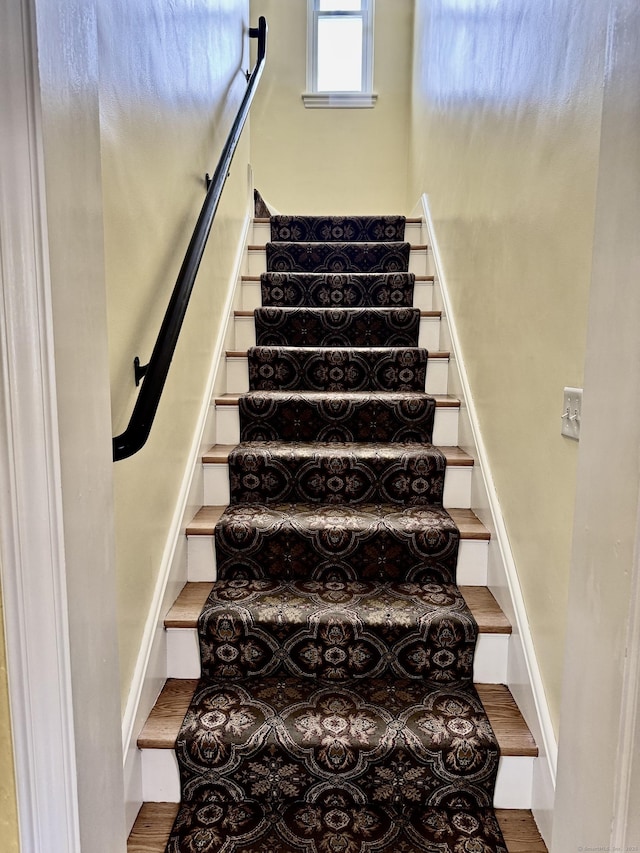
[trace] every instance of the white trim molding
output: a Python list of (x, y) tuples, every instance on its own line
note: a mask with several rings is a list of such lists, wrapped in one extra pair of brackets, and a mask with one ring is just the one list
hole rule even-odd
[(372, 108), (376, 105), (378, 97), (377, 93), (320, 93), (309, 92), (301, 94), (302, 99), (306, 108)]
[(640, 778), (640, 583), (640, 512), (636, 524), (632, 573), (629, 618), (627, 629), (626, 648), (622, 686), (620, 724), (617, 746), (617, 768), (610, 850), (631, 850), (638, 843), (637, 830), (638, 821), (637, 806), (632, 794), (638, 786)]
[(0, 135), (0, 160), (4, 172), (0, 186), (0, 360), (3, 368), (0, 377), (0, 555), (20, 841), (21, 849), (33, 853), (81, 853), (73, 716), (56, 388), (53, 366), (53, 337), (38, 90), (31, 2), (23, 0), (0, 5), (0, 51), (6, 67), (0, 81), (0, 112), (11, 132)]
[[(439, 248), (427, 194), (423, 194), (418, 205), (416, 215), (422, 216), (426, 230), (426, 240), (432, 251), (437, 298), (440, 302), (449, 338), (447, 345), (452, 351), (450, 366), (456, 373), (453, 383), (463, 398), (462, 414), (466, 419), (466, 427), (460, 427), (470, 438), (470, 447), (463, 448), (475, 456), (477, 473), (474, 488), (474, 496), (481, 508), (474, 502), (472, 506), (491, 531), (491, 554), (489, 572), (489, 587), (495, 586), (499, 602), (514, 621), (509, 658), (508, 684), (537, 742), (539, 754), (534, 771), (533, 784), (533, 812), (546, 845), (550, 846), (555, 792), (558, 748), (536, 655), (516, 567), (496, 489), (490, 474), (489, 459), (483, 439), (464, 361), (450, 299), (443, 260)], [(508, 601), (502, 600), (506, 593)]]

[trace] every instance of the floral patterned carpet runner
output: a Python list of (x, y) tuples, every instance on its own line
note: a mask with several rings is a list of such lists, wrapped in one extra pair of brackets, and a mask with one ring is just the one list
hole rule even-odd
[(183, 799), (166, 851), (174, 853), (507, 853), (492, 807), (500, 750), (473, 683), (473, 659), (478, 627), (454, 581), (460, 534), (442, 504), (446, 460), (432, 442), (435, 400), (424, 392), (427, 351), (418, 346), (419, 312), (411, 308), (414, 277), (408, 273), (409, 245), (404, 242), (404, 217), (271, 217), (272, 241), (267, 247), (268, 272), (262, 276), (263, 308), (256, 310), (257, 345), (249, 351), (250, 392), (240, 398), (241, 443), (229, 456), (231, 500), (214, 532), (218, 578), (198, 620), (202, 675), (176, 743)]

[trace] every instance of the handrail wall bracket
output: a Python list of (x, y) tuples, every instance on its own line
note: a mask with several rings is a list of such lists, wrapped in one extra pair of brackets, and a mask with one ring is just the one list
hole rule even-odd
[(247, 88), (224, 146), (213, 176), (205, 175), (206, 195), (179, 273), (155, 344), (148, 364), (141, 366), (139, 357), (134, 358), (134, 374), (137, 387), (143, 380), (127, 427), (124, 432), (113, 438), (113, 460), (117, 461), (130, 457), (143, 447), (148, 437), (161, 397), (196, 277), (216, 213), (234, 154), (247, 118), (251, 104), (265, 65), (268, 27), (265, 17), (259, 17), (258, 26), (249, 28), (249, 37), (257, 40), (257, 58), (253, 71), (249, 74)]

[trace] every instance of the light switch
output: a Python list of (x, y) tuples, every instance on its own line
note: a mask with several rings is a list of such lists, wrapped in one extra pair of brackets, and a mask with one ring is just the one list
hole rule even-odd
[(579, 440), (580, 435), (581, 417), (582, 401), (583, 389), (571, 387), (565, 387), (564, 392), (562, 420), (561, 434), (572, 439)]

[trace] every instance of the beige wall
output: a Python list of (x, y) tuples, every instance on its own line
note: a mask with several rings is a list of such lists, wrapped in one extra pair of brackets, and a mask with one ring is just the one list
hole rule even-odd
[(256, 185), (267, 201), (281, 212), (335, 213), (368, 212), (404, 212), (407, 158), (413, 0), (375, 0), (374, 89), (380, 97), (374, 109), (306, 109), (300, 97), (306, 88), (307, 0), (251, 0), (252, 18), (265, 14), (269, 25), (269, 56), (262, 85), (252, 113), (251, 153)]
[(602, 98), (601, 93), (607, 4), (585, 4), (580, 0), (556, 4), (542, 0), (454, 3), (449, 0), (418, 0), (416, 7), (416, 49), (412, 109), (413, 121), (410, 198), (425, 190), (430, 195), (470, 383), (518, 570), (554, 727), (558, 727), (569, 564), (578, 444), (560, 436), (563, 385), (582, 386)]
[(2, 610), (2, 601), (0, 596), (0, 836), (5, 853), (18, 853), (19, 847), (13, 756), (13, 752), (5, 654), (3, 617)]
[[(100, 115), (106, 270), (113, 430), (116, 435), (125, 429), (136, 397), (132, 366), (135, 355), (147, 362), (204, 196), (204, 174), (213, 171), (246, 85), (248, 6), (247, 0), (210, 0), (206, 3), (110, 0), (100, 0), (98, 21), (100, 38)], [(119, 638), (123, 702), (127, 697), (145, 623), (196, 426), (247, 205), (248, 131), (237, 153), (199, 275), (150, 439), (140, 454), (115, 464), (114, 475)]]

